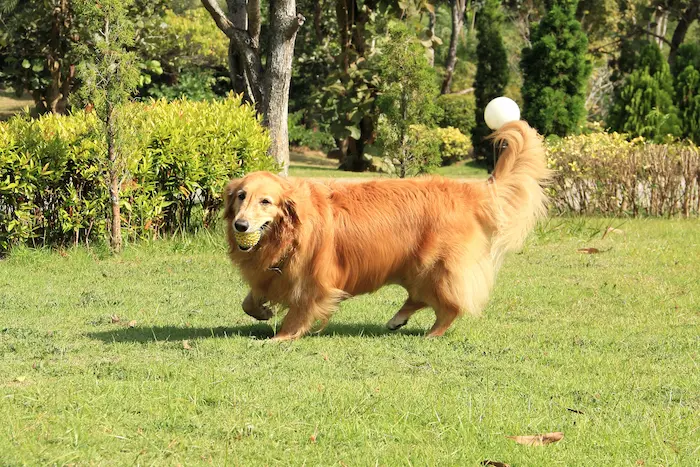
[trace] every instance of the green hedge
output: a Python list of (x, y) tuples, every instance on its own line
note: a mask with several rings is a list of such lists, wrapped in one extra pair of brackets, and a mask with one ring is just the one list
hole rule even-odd
[[(214, 102), (156, 101), (146, 104), (131, 104), (119, 110), (123, 176), (122, 180), (122, 225), (128, 239), (152, 237), (201, 224), (207, 225), (215, 221), (224, 185), (230, 179), (255, 170), (276, 170), (274, 161), (266, 155), (269, 140), (252, 107), (242, 104), (240, 97), (231, 96)], [(104, 237), (109, 211), (105, 166), (106, 152), (102, 125), (93, 114), (81, 112), (70, 116), (47, 115), (35, 120), (18, 116), (0, 125), (0, 253), (14, 244), (25, 243), (35, 246), (69, 244)]]

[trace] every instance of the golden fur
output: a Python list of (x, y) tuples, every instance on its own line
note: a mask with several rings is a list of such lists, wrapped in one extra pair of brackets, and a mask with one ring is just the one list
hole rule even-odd
[[(493, 135), (494, 139), (507, 144), (489, 181), (460, 182), (441, 178), (424, 178), (322, 183), (282, 177), (266, 172), (256, 172), (229, 183), (225, 192), (225, 216), (231, 259), (240, 269), (251, 289), (243, 304), (244, 311), (257, 319), (268, 319), (273, 315), (265, 303), (280, 303), (289, 310), (275, 339), (292, 339), (307, 333), (317, 319), (326, 323), (339, 302), (345, 298), (374, 291), (387, 284), (399, 284), (408, 291), (408, 300), (387, 324), (390, 329), (400, 328), (417, 310), (428, 306), (434, 309), (437, 320), (427, 336), (441, 336), (457, 317), (465, 313), (477, 316), (486, 304), (497, 271), (506, 252), (520, 248), (526, 236), (538, 219), (546, 215), (546, 200), (542, 184), (549, 176), (540, 136), (523, 121), (509, 123)], [(262, 240), (249, 251), (241, 251), (234, 241), (234, 224), (237, 220), (249, 223), (248, 232), (263, 228)]]

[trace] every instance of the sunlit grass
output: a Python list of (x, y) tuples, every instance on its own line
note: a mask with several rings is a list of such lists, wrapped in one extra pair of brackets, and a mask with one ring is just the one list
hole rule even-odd
[[(521, 253), (507, 258), (483, 318), (459, 320), (444, 338), (427, 340), (421, 336), (433, 321), (432, 311), (422, 311), (403, 330), (392, 334), (382, 327), (401, 304), (405, 293), (394, 286), (344, 303), (323, 333), (282, 345), (265, 341), (279, 321), (256, 323), (239, 309), (247, 289), (226, 258), (223, 240), (218, 233), (131, 246), (119, 257), (110, 257), (102, 248), (54, 252), (17, 249), (0, 266), (0, 464), (161, 464), (270, 465), (477, 465), (486, 458), (520, 466), (582, 465), (697, 465), (700, 395), (698, 384), (700, 304), (700, 221), (650, 220), (625, 221), (554, 219), (540, 227)], [(519, 446), (504, 436), (563, 431), (563, 441), (544, 447)], [(602, 253), (591, 255), (576, 252), (581, 247), (596, 247)], [(601, 236), (609, 224), (624, 232)]]

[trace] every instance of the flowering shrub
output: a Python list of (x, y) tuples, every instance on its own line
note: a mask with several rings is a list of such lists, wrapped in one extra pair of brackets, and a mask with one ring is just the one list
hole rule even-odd
[(601, 132), (587, 135), (572, 136), (561, 139), (551, 139), (546, 142), (549, 167), (555, 171), (553, 182), (548, 188), (553, 207), (557, 212), (594, 213), (610, 215), (667, 215), (682, 214), (686, 216), (700, 212), (700, 149), (691, 143), (652, 144), (640, 138), (629, 141), (622, 134)]

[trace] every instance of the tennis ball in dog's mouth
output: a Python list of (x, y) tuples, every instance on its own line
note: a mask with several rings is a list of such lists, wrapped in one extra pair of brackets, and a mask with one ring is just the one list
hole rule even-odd
[(247, 250), (255, 246), (260, 241), (262, 234), (262, 230), (257, 230), (252, 232), (234, 232), (235, 241), (242, 250)]
[(520, 118), (520, 110), (516, 102), (507, 97), (501, 96), (490, 101), (487, 105), (484, 111), (484, 119), (489, 128), (493, 130), (497, 130), (506, 123), (519, 120)]

